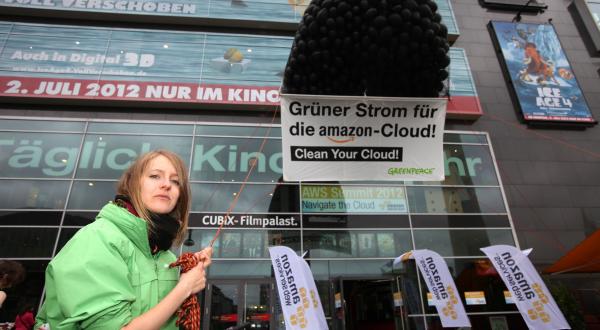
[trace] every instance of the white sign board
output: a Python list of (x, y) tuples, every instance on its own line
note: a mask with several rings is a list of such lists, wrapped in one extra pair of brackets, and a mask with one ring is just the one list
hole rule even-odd
[(530, 329), (550, 330), (559, 329), (571, 329), (546, 286), (528, 258), (526, 254), (514, 247), (506, 245), (495, 245), (481, 249), (491, 261), (510, 292), (513, 301)]
[(284, 179), (288, 181), (335, 181), (380, 180), (442, 181), (444, 177), (443, 149), (443, 135), (447, 100), (442, 98), (399, 98), (297, 95), (281, 94), (281, 105), (283, 172)]
[(328, 328), (323, 309), (311, 270), (305, 260), (297, 255), (292, 249), (284, 246), (271, 246), (269, 250), (273, 267), (279, 295), (280, 302), (285, 320), (286, 329), (326, 330)]

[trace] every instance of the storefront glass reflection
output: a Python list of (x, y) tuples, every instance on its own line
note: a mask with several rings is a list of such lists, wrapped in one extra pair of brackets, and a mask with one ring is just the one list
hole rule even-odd
[(473, 229), (456, 230), (451, 229), (449, 230), (414, 230), (415, 247), (418, 249), (429, 249), (435, 251), (443, 256), (475, 256), (484, 254), (479, 249), (487, 246), (499, 244), (514, 245), (514, 241), (510, 230), (498, 229), (479, 230)]
[(2, 119), (0, 122), (0, 130), (19, 131), (34, 131), (57, 132), (83, 133), (86, 125), (86, 123), (81, 121), (52, 121), (51, 125), (49, 122), (44, 120)]
[[(251, 132), (247, 138), (223, 137), (212, 137), (202, 136), (196, 137), (191, 175), (192, 180), (223, 182), (242, 182), (245, 178), (252, 167), (253, 171), (247, 181), (252, 182), (278, 182), (282, 175), (281, 139), (267, 139), (263, 147), (263, 136)], [(226, 130), (221, 134), (227, 134)]]
[(484, 187), (478, 187), (474, 188), (466, 187), (422, 187), (407, 187), (408, 197), (411, 212), (418, 213), (506, 213), (500, 188)]
[(1, 177), (30, 178), (64, 178), (71, 177), (78, 157), (82, 136), (81, 134), (57, 133), (0, 132), (0, 159), (2, 172)]
[[(199, 184), (192, 184), (192, 211), (224, 212), (228, 211), (235, 212), (248, 212), (252, 213), (265, 212), (298, 212), (298, 187), (294, 185), (260, 184), (246, 184), (239, 197), (241, 184), (229, 183), (201, 183)], [(230, 208), (234, 200), (236, 200), (234, 208)]]
[[(340, 328), (346, 318), (343, 311), (336, 307), (336, 294), (340, 294), (340, 300), (357, 301), (360, 292), (351, 293), (355, 283), (365, 283), (382, 291), (380, 302), (392, 303), (390, 295), (399, 293), (404, 303), (402, 310), (392, 305), (388, 311), (378, 310), (378, 319), (398, 325), (397, 313), (405, 313), (404, 325), (412, 329), (424, 329), (423, 316), (431, 313), (413, 262), (392, 266), (393, 258), (414, 248), (429, 248), (446, 257), (460, 291), (484, 291), (488, 306), (468, 306), (467, 311), (514, 311), (514, 306), (504, 303), (492, 276), (479, 274), (479, 248), (493, 244), (515, 244), (509, 218), (486, 135), (447, 132), (444, 151), (447, 176), (443, 182), (310, 182), (282, 182), (280, 128), (261, 125), (228, 125), (192, 123), (171, 124), (92, 121), (34, 121), (30, 128), (18, 120), (9, 119), (0, 121), (0, 192), (6, 196), (0, 203), (0, 257), (48, 260), (83, 226), (93, 221), (99, 209), (114, 197), (117, 180), (128, 163), (140, 153), (157, 148), (167, 148), (180, 154), (189, 166), (192, 183), (192, 201), (189, 231), (183, 246), (171, 249), (176, 253), (197, 251), (210, 243), (223, 220), (227, 224), (214, 244), (214, 261), (209, 270), (209, 279), (216, 285), (209, 297), (230, 301), (238, 289), (238, 301), (229, 303), (229, 310), (213, 309), (205, 326), (224, 327), (234, 323), (233, 314), (237, 317), (235, 324), (250, 322), (265, 329), (265, 306), (276, 301), (271, 285), (272, 269), (267, 246), (284, 245), (305, 256), (313, 271), (331, 329)], [(281, 328), (277, 304), (273, 303), (273, 321), (267, 325), (271, 328)], [(242, 183), (252, 167), (248, 183), (239, 196)], [(361, 322), (373, 322), (377, 320), (358, 315)], [(220, 281), (234, 281), (230, 290)], [(262, 136), (269, 135), (265, 146), (261, 149)], [(247, 287), (239, 281), (256, 281)], [(236, 206), (227, 213), (236, 197)], [(349, 292), (341, 292), (345, 285)]]
[(236, 325), (238, 320), (238, 313), (240, 294), (238, 284), (219, 284), (217, 285), (212, 285), (211, 289), (212, 293), (211, 300), (212, 314), (210, 320), (210, 329), (223, 330)]
[(245, 321), (251, 328), (270, 329), (270, 307), (271, 289), (270, 284), (257, 284), (250, 283), (246, 284), (245, 297), (246, 298), (245, 305)]
[(58, 228), (3, 228), (0, 231), (0, 258), (49, 258), (52, 256)]
[(384, 232), (374, 231), (311, 231), (305, 230), (303, 235), (304, 239), (304, 249), (309, 251), (311, 258), (344, 258), (355, 257), (359, 258), (372, 257), (382, 257), (393, 258), (412, 249), (410, 231), (388, 231)]
[(47, 181), (25, 180), (0, 180), (0, 193), (2, 197), (0, 200), (0, 209), (63, 209), (65, 204), (69, 185), (69, 181)]
[[(268, 250), (268, 246), (285, 245), (300, 253), (300, 231), (284, 230), (235, 230), (226, 228), (220, 234), (213, 246), (214, 250), (213, 257), (218, 258), (231, 258), (235, 259), (246, 258), (269, 258)], [(191, 239), (184, 245), (183, 250), (185, 252), (197, 251), (209, 245), (217, 230), (203, 229), (189, 229)]]
[(77, 168), (76, 178), (105, 179), (118, 179), (124, 171), (132, 162), (136, 158), (140, 155), (151, 150), (162, 149), (167, 149), (176, 153), (181, 157), (186, 164), (189, 164), (191, 144), (191, 139), (187, 137), (140, 135), (127, 136), (103, 134), (88, 134), (83, 144), (80, 157)]
[(67, 208), (73, 210), (99, 210), (109, 201), (113, 200), (116, 192), (117, 182), (111, 181), (81, 180), (83, 181), (74, 181), (73, 184)]

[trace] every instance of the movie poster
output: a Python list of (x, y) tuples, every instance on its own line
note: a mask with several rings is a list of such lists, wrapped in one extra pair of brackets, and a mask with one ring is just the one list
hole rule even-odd
[(358, 237), (358, 251), (360, 257), (375, 257), (376, 253), (375, 234), (373, 233), (359, 233), (357, 237)]
[(242, 255), (243, 257), (256, 258), (263, 256), (263, 234), (260, 232), (252, 232), (248, 231), (243, 233), (243, 242)]
[(241, 237), (241, 233), (237, 232), (226, 232), (228, 233), (223, 233), (222, 237), (221, 256), (224, 257), (240, 257)]
[(569, 63), (561, 46), (554, 28), (551, 24), (538, 24), (503, 22), (492, 21), (491, 25), (495, 36), (496, 46), (501, 49), (506, 71), (510, 78), (522, 112), (525, 120), (530, 121), (545, 121), (595, 123)]

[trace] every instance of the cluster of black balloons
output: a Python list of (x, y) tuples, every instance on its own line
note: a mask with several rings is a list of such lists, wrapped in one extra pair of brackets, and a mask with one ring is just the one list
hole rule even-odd
[(404, 97), (437, 97), (444, 86), (449, 73), (446, 69), (450, 62), (448, 54), (447, 27), (442, 23), (437, 4), (432, 0), (313, 0), (306, 9), (298, 28), (284, 74), (282, 92), (296, 94), (389, 96)]

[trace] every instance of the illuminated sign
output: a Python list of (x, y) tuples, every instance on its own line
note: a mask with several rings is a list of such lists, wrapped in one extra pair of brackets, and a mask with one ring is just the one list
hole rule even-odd
[(222, 224), (228, 228), (258, 228), (262, 229), (275, 228), (300, 228), (300, 222), (297, 215), (289, 214), (279, 214), (275, 215), (271, 214), (217, 214), (202, 213), (192, 215), (190, 222), (191, 225), (196, 227), (217, 228)]
[(338, 212), (345, 213), (407, 213), (407, 202), (403, 187), (376, 187), (328, 185), (304, 185), (301, 187), (302, 205), (302, 210), (306, 213), (334, 213)]

